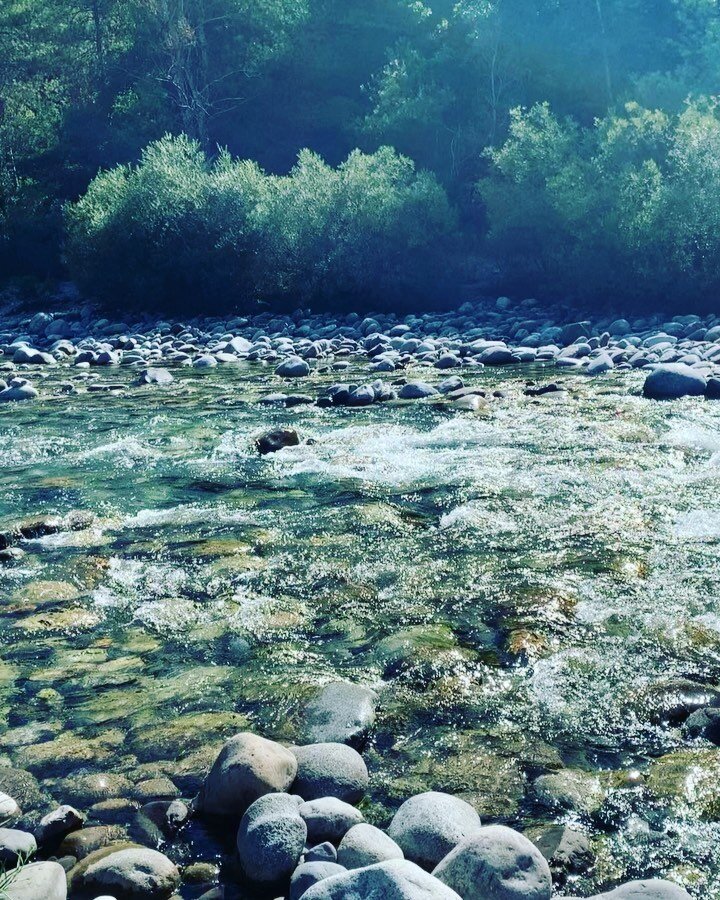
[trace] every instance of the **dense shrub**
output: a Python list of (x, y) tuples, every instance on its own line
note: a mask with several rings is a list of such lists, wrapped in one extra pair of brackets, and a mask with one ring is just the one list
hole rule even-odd
[(146, 147), (138, 166), (123, 166), (98, 174), (85, 195), (67, 209), (67, 256), (72, 270), (83, 286), (101, 298), (193, 308), (199, 303), (226, 306), (241, 305), (254, 298), (286, 298), (292, 302), (335, 298), (392, 299), (436, 289), (439, 282), (428, 257), (453, 235), (454, 220), (446, 195), (431, 175), (416, 171), (411, 161), (384, 147), (371, 156), (356, 151), (335, 170), (309, 151), (302, 151), (294, 169), (286, 176), (267, 175), (253, 162), (233, 160), (226, 152), (210, 163), (198, 145), (186, 137), (167, 137)]
[(545, 103), (526, 110), (514, 109), (508, 138), (502, 146), (488, 152), (494, 169), (479, 185), (488, 213), (490, 244), (515, 282), (595, 299), (619, 297), (625, 300), (714, 299), (720, 286), (720, 122), (714, 102), (704, 101), (690, 104), (676, 117), (628, 103), (622, 115), (610, 115), (586, 130), (570, 120), (558, 121)]

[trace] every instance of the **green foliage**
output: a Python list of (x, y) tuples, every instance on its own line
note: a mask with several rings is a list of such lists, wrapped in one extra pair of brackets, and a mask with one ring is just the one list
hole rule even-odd
[(86, 288), (99, 296), (151, 305), (170, 304), (174, 307), (240, 306), (256, 299), (324, 300), (361, 297), (365, 299), (403, 297), (410, 292), (429, 293), (438, 283), (431, 258), (453, 234), (453, 216), (444, 192), (430, 174), (415, 171), (413, 164), (387, 147), (370, 156), (355, 150), (336, 170), (308, 150), (302, 151), (293, 170), (286, 176), (266, 175), (254, 162), (233, 160), (226, 151), (210, 164), (196, 141), (168, 136), (146, 148), (138, 166), (121, 166), (97, 175), (84, 196), (67, 210), (68, 241), (67, 250), (71, 269)]
[(516, 283), (540, 285), (593, 299), (616, 295), (636, 301), (672, 297), (683, 300), (713, 297), (720, 286), (720, 119), (715, 102), (697, 101), (675, 116), (629, 103), (621, 115), (609, 115), (588, 129), (557, 119), (546, 104), (513, 111), (508, 138), (502, 146), (489, 152), (494, 170), (478, 185), (488, 211), (490, 244)]

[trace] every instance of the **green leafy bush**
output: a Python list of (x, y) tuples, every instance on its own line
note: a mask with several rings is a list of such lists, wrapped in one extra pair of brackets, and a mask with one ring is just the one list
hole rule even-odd
[(254, 162), (233, 160), (226, 152), (210, 163), (197, 144), (184, 137), (166, 137), (146, 147), (138, 166), (123, 166), (98, 174), (83, 197), (67, 209), (67, 256), (72, 270), (84, 287), (102, 298), (193, 309), (200, 302), (221, 307), (241, 305), (253, 299), (325, 300), (346, 298), (389, 299), (432, 291), (439, 281), (428, 256), (453, 235), (454, 218), (445, 193), (430, 174), (416, 171), (411, 161), (384, 147), (371, 156), (356, 151), (335, 170), (309, 151), (302, 151), (294, 169), (286, 176), (266, 175)]
[(559, 121), (545, 104), (513, 111), (509, 137), (503, 145), (488, 152), (493, 170), (479, 185), (489, 219), (489, 243), (517, 284), (540, 286), (593, 299), (608, 297), (645, 301), (714, 298), (720, 285), (720, 119), (714, 102), (700, 101), (689, 104), (676, 116), (628, 104), (621, 115), (610, 115), (586, 130), (570, 120)]

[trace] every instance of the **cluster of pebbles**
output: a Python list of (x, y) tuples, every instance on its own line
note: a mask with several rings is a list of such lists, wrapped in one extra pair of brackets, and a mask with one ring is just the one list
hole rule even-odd
[[(317, 396), (279, 391), (264, 398), (267, 403), (287, 406), (315, 402), (328, 406), (364, 406), (391, 400), (416, 400), (444, 393), (461, 408), (477, 409), (477, 395), (464, 387), (460, 372), (473, 372), (485, 367), (536, 363), (593, 376), (625, 368), (646, 370), (645, 395), (657, 399), (691, 396), (720, 397), (720, 316), (684, 315), (665, 320), (661, 315), (623, 320), (609, 317), (570, 322), (567, 310), (546, 308), (531, 298), (517, 303), (502, 297), (493, 302), (465, 303), (453, 311), (404, 316), (377, 314), (363, 318), (356, 314), (315, 314), (303, 309), (288, 315), (260, 314), (226, 319), (205, 317), (179, 322), (144, 320), (132, 322), (96, 318), (91, 307), (80, 304), (65, 312), (24, 315), (7, 307), (0, 318), (0, 372), (8, 377), (0, 382), (0, 402), (30, 400), (39, 395), (28, 374), (61, 364), (78, 370), (125, 366), (141, 368), (136, 384), (169, 383), (174, 379), (167, 367), (189, 366), (199, 371), (245, 362), (269, 368), (283, 381), (299, 383), (310, 375), (339, 373), (362, 366), (368, 370), (367, 382), (339, 381)], [(427, 367), (428, 379), (406, 380), (401, 373), (409, 367)], [(102, 390), (109, 386), (96, 383), (88, 372), (88, 390)], [(453, 373), (436, 384), (430, 373)]]
[[(0, 828), (0, 860), (6, 868), (0, 888), (6, 900), (163, 900), (191, 897), (201, 900), (227, 900), (252, 897), (318, 900), (549, 900), (553, 895), (552, 871), (540, 847), (521, 833), (503, 825), (483, 824), (474, 807), (455, 795), (432, 791), (410, 797), (398, 808), (385, 831), (367, 822), (359, 807), (369, 786), (368, 770), (361, 754), (347, 743), (327, 742), (288, 747), (246, 731), (227, 740), (206, 776), (198, 795), (188, 802), (179, 799), (148, 802), (138, 811), (136, 832), (145, 836), (145, 843), (117, 840), (93, 850), (86, 814), (65, 804), (44, 815), (32, 832), (16, 827)], [(199, 819), (225, 831), (235, 841), (216, 886), (202, 885), (201, 866), (189, 866), (182, 872), (171, 859), (173, 842), (192, 821)], [(595, 900), (691, 900), (683, 888), (664, 880), (635, 881), (596, 896)], [(0, 802), (6, 822), (23, 816), (14, 798), (2, 793)], [(44, 861), (31, 862), (38, 854)]]

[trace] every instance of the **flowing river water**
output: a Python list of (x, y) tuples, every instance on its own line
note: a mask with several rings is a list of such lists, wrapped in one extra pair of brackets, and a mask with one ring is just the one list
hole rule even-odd
[[(642, 373), (622, 372), (595, 379), (538, 368), (484, 370), (469, 380), (505, 393), (478, 416), (428, 402), (375, 405), (367, 409), (269, 409), (254, 402), (279, 380), (241, 363), (201, 373), (183, 368), (170, 386), (128, 387), (137, 373), (121, 369), (106, 377), (128, 388), (117, 393), (54, 392), (68, 370), (51, 370), (39, 401), (0, 407), (0, 529), (52, 515), (75, 515), (83, 526), (23, 543), (26, 554), (14, 565), (1, 567), (0, 765), (32, 771), (44, 793), (61, 802), (94, 802), (154, 775), (167, 774), (189, 795), (225, 737), (247, 727), (284, 742), (299, 739), (304, 706), (320, 684), (341, 677), (379, 689), (378, 721), (366, 755), (373, 789), (364, 814), (381, 825), (404, 798), (425, 789), (448, 790), (474, 802), (484, 818), (527, 829), (545, 822), (570, 822), (589, 833), (597, 859), (593, 868), (571, 879), (571, 893), (587, 896), (600, 886), (653, 874), (674, 878), (704, 900), (720, 899), (720, 749), (684, 736), (670, 707), (679, 680), (695, 682), (699, 691), (720, 683), (720, 404), (697, 399), (660, 404), (641, 398)], [(310, 441), (261, 458), (252, 439), (272, 425), (290, 425)], [(189, 860), (217, 852), (210, 837), (195, 834), (169, 853)], [(522, 394), (527, 377), (561, 382), (569, 390), (533, 399)], [(556, 774), (550, 798), (534, 785), (538, 776)], [(116, 779), (103, 796), (93, 773)]]

